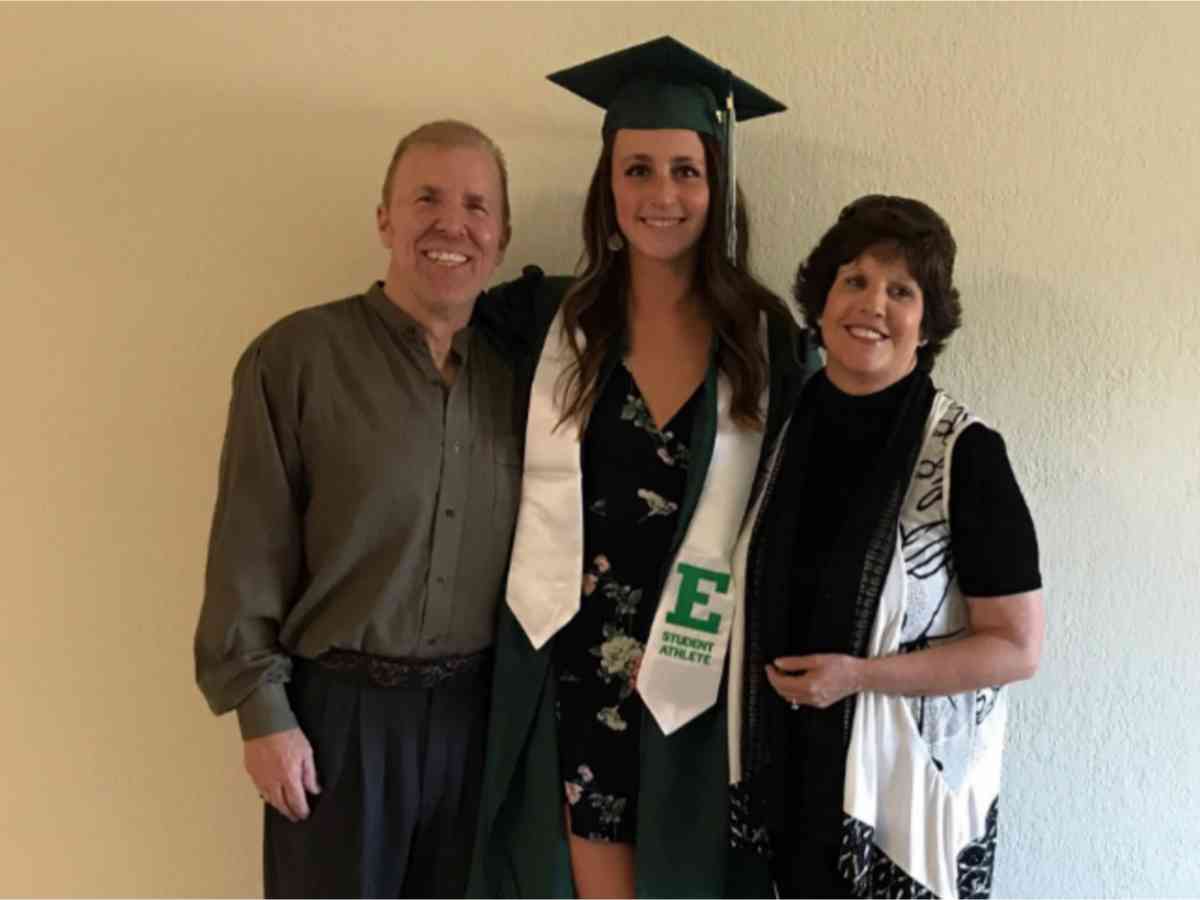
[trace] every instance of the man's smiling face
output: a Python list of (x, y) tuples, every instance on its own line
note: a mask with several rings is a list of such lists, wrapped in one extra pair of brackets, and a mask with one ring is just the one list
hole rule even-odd
[(468, 311), (503, 257), (507, 236), (503, 219), (503, 197), (499, 169), (492, 155), (484, 147), (414, 144), (396, 163), (388, 205), (377, 210), (377, 223), (381, 244), (391, 252), (386, 281), (387, 295), (403, 306), (413, 303), (424, 309), (442, 316)]

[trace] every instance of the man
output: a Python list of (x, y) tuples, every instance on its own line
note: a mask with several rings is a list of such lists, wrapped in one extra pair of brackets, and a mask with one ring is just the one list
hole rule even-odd
[(361, 295), (294, 313), (267, 329), (247, 350), (237, 365), (208, 556), (205, 596), (194, 643), (198, 683), (215, 713), (237, 709), (247, 771), (265, 802), (264, 885), (267, 896), (462, 896), (469, 862), (486, 725), (494, 619), (512, 536), (520, 471), (518, 430), (511, 369), (471, 323), (475, 302), (502, 257), (511, 233), (505, 164), (499, 150), (482, 132), (459, 121), (423, 125), (400, 141), (389, 167), (376, 217), (380, 241), (391, 256), (385, 280)]

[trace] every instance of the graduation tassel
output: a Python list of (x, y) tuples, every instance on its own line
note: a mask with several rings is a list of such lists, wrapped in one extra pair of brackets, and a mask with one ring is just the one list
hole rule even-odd
[(738, 239), (736, 215), (736, 175), (734, 134), (736, 114), (735, 110), (732, 72), (726, 69), (728, 84), (726, 95), (724, 130), (727, 173), (726, 219), (727, 229), (727, 255), (731, 263), (737, 264), (737, 245)]

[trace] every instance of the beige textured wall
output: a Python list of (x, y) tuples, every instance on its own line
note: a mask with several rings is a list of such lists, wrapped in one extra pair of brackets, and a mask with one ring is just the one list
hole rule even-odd
[(1195, 287), (1200, 247), (1200, 64), (1191, 45), (1200, 28), (1200, 5), (401, 5), (262, 5), (0, 6), (0, 278), (4, 301), (0, 379), (0, 539), (4, 649), (0, 656), (0, 895), (237, 895), (258, 891), (258, 805), (242, 774), (235, 724), (210, 717), (192, 683), (190, 647), (231, 366), (247, 339), (283, 312), (360, 290), (384, 268), (372, 231), (373, 200), (393, 140), (418, 122), (447, 113), (477, 121), (510, 155), (517, 227), (504, 275), (533, 260), (554, 271), (573, 265), (582, 192), (596, 152), (599, 116), (541, 79), (546, 71), (669, 31), (727, 62), (785, 100), (792, 112), (742, 129), (741, 170), (753, 208), (758, 266), (770, 284), (785, 290), (796, 262), (847, 200), (871, 190), (918, 195), (941, 209), (959, 235), (966, 319), (937, 376), (1004, 431), (1041, 531), (1050, 636), (1040, 677), (1015, 692), (997, 895), (1193, 895), (1200, 884), (1200, 682), (1195, 664), (1200, 474), (1200, 316)]

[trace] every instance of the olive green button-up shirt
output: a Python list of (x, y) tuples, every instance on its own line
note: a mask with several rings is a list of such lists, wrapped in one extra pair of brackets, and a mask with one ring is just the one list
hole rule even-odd
[(252, 343), (237, 364), (209, 548), (204, 599), (195, 639), (196, 679), (215, 713), (237, 708), (243, 736), (249, 739), (296, 725), (283, 685), (290, 676), (292, 655), (311, 659), (334, 647), (390, 657), (435, 658), (474, 652), (491, 646), (515, 520), (521, 461), (512, 367), (469, 325), (453, 337), (459, 375), (449, 387), (438, 374), (419, 325), (389, 300), (378, 283), (365, 294), (298, 312), (276, 323)]

